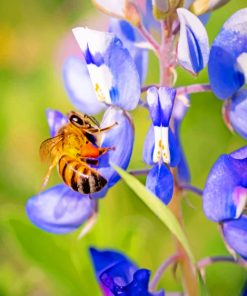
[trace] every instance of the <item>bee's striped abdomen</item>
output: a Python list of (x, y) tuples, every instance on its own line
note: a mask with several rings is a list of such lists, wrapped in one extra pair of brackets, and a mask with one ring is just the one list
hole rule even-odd
[(88, 194), (96, 192), (100, 190), (105, 186), (107, 182), (105, 178), (100, 175), (96, 170), (91, 169), (88, 165), (84, 164), (76, 159), (71, 157), (67, 155), (61, 157), (59, 164), (59, 172), (65, 183), (69, 186), (74, 190), (84, 194)]

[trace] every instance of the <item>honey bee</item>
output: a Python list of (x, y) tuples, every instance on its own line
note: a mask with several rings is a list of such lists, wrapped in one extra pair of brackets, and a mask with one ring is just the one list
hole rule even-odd
[(95, 168), (90, 167), (90, 165), (97, 166), (99, 157), (108, 151), (114, 149), (113, 147), (103, 148), (98, 146), (97, 142), (101, 133), (109, 130), (118, 123), (115, 123), (108, 127), (101, 129), (96, 119), (85, 114), (82, 114), (78, 112), (71, 111), (68, 115), (68, 123), (59, 129), (56, 136), (43, 141), (40, 147), (40, 154), (41, 160), (49, 163), (49, 167), (43, 183), (42, 188), (46, 186), (53, 168), (58, 164), (58, 171), (64, 182), (75, 191), (77, 191), (83, 194), (90, 194), (101, 190), (106, 185), (107, 181)]

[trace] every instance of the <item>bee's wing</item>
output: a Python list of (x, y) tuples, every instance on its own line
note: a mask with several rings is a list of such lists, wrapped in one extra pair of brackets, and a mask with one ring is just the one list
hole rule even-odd
[(53, 162), (54, 158), (58, 156), (58, 154), (62, 152), (62, 145), (64, 137), (62, 134), (59, 135), (52, 138), (46, 139), (48, 140), (43, 141), (40, 147), (40, 157), (42, 162), (46, 162), (50, 163)]

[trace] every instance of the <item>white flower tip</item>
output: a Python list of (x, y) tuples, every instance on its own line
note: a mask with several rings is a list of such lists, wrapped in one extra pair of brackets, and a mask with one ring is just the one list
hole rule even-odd
[(159, 127), (155, 126), (154, 129), (155, 144), (154, 148), (153, 157), (153, 161), (156, 163), (160, 161), (162, 159), (163, 162), (169, 164), (170, 162), (170, 158), (169, 141), (168, 137), (169, 133), (169, 131), (168, 127)]

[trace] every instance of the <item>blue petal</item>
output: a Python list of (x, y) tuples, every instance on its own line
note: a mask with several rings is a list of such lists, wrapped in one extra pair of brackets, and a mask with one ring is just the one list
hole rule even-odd
[(154, 144), (154, 130), (153, 125), (151, 125), (146, 136), (143, 149), (143, 159), (148, 165), (152, 165), (154, 164), (153, 160)]
[(173, 177), (170, 171), (165, 164), (161, 163), (163, 164), (156, 164), (149, 172), (147, 176), (146, 183), (146, 187), (159, 198), (167, 205), (170, 201), (172, 197), (173, 191)]
[(161, 86), (158, 90), (156, 87), (150, 87), (147, 91), (147, 101), (149, 108), (151, 118), (154, 126), (161, 126), (165, 127), (169, 126), (169, 123), (173, 107), (174, 101), (176, 94), (176, 90), (172, 88), (162, 87)]
[[(132, 270), (126, 272), (127, 266), (126, 262), (120, 262), (107, 270), (103, 273), (100, 278), (102, 282), (113, 294), (115, 296), (121, 295), (126, 296), (147, 296), (152, 295), (148, 291), (148, 285), (150, 276), (150, 272), (145, 269), (140, 269), (133, 273)], [(131, 274), (131, 281), (127, 281), (126, 277), (126, 273)]]
[(246, 215), (242, 215), (239, 219), (223, 223), (223, 231), (224, 237), (228, 245), (237, 253), (243, 257), (247, 260), (247, 217)]
[(160, 126), (161, 124), (161, 117), (160, 104), (158, 90), (156, 87), (152, 87), (147, 90), (147, 101), (151, 118), (154, 126)]
[(247, 197), (247, 146), (229, 155), (223, 155), (216, 161), (209, 174), (203, 194), (203, 203), (204, 211), (207, 217), (212, 220), (218, 222), (239, 217), (245, 205)]
[(180, 7), (177, 11), (180, 23), (180, 35), (178, 45), (178, 58), (180, 65), (192, 73), (196, 74), (203, 69), (207, 65), (209, 53), (209, 46), (207, 33), (204, 26), (198, 18), (193, 14), (186, 9)]
[(134, 27), (128, 22), (124, 20), (115, 19), (111, 18), (110, 24), (109, 31), (113, 33), (122, 41), (125, 48), (127, 48), (131, 56), (135, 62), (139, 75), (141, 82), (142, 83), (143, 83), (146, 77), (148, 62), (148, 51), (145, 49), (138, 48), (135, 44), (135, 42), (139, 42), (143, 41), (143, 39), (140, 35), (136, 28)]
[(169, 126), (169, 123), (172, 112), (173, 107), (176, 94), (176, 90), (172, 88), (164, 87), (160, 87), (158, 91), (159, 95), (160, 106), (161, 116), (161, 120), (162, 126)]
[(205, 27), (208, 22), (211, 15), (211, 13), (205, 13), (204, 14), (197, 16)]
[(127, 49), (124, 49), (120, 43), (117, 39), (110, 50), (109, 48), (108, 57), (108, 64), (110, 69), (113, 76), (113, 88), (116, 88), (118, 95), (111, 97), (112, 104), (120, 107), (127, 111), (135, 109), (138, 104), (140, 98), (141, 90), (140, 78), (133, 60), (130, 55)]
[[(179, 161), (177, 165), (177, 175), (178, 179), (181, 184), (185, 183), (189, 183), (191, 178), (189, 169), (187, 161), (185, 156), (183, 150), (180, 138), (180, 130), (181, 122), (183, 119), (187, 111), (188, 107), (189, 106), (184, 104), (183, 100), (177, 99), (175, 102), (173, 110), (174, 126), (175, 131), (175, 135), (177, 142), (176, 147), (180, 147), (176, 149), (180, 151), (180, 157)], [(186, 96), (185, 100), (189, 102), (189, 97)]]
[(94, 248), (90, 248), (90, 252), (94, 267), (97, 278), (102, 289), (104, 295), (108, 296), (109, 295), (136, 296), (164, 296), (164, 291), (153, 293), (148, 293), (148, 285), (150, 276), (150, 272), (145, 269), (140, 269), (130, 260), (124, 255), (122, 253), (111, 250), (104, 250), (100, 251)]
[(35, 225), (44, 230), (52, 233), (61, 234), (71, 232), (79, 227), (93, 214), (95, 206), (95, 201), (88, 198), (88, 195), (83, 195), (79, 193), (73, 191), (67, 186), (63, 184), (60, 184), (49, 189), (33, 197), (27, 201), (26, 210), (29, 218)]
[(247, 139), (247, 89), (243, 89), (234, 94), (232, 98), (230, 106), (230, 120), (231, 124), (236, 131), (244, 138)]
[(214, 41), (210, 53), (208, 68), (209, 76), (212, 89), (216, 96), (221, 99), (225, 99), (233, 95), (245, 82), (244, 70), (242, 69), (237, 60), (240, 56), (242, 54), (247, 52), (247, 36), (246, 32), (247, 22), (247, 9), (242, 9), (237, 12), (227, 20), (222, 29)]
[(128, 265), (136, 270), (137, 268), (126, 256), (119, 252), (112, 250), (98, 250), (92, 247), (89, 249), (95, 272), (98, 277), (103, 271), (116, 264), (120, 262), (124, 261), (129, 264)]
[(151, 32), (154, 31), (154, 34), (158, 34), (160, 37), (161, 27), (160, 22), (156, 20), (156, 19), (153, 14), (153, 9), (152, 0), (148, 0), (144, 1), (140, 1), (146, 6), (141, 10), (142, 14), (142, 19), (143, 23), (147, 30)]
[(189, 167), (184, 153), (182, 147), (182, 145), (180, 139), (180, 122), (176, 120), (174, 121), (175, 129), (175, 133), (177, 141), (176, 147), (180, 147), (176, 149), (179, 150), (180, 154), (179, 156), (180, 156), (177, 166), (177, 176), (179, 183), (183, 184), (186, 183), (190, 183), (191, 178), (190, 173)]
[(102, 103), (98, 101), (95, 91), (88, 72), (87, 66), (84, 60), (74, 57), (70, 57), (65, 63), (63, 69), (63, 74), (64, 84), (67, 92), (72, 104), (79, 110), (84, 113), (91, 115), (96, 114), (102, 111), (106, 106)]
[(140, 78), (134, 61), (130, 55), (127, 49), (124, 48), (122, 42), (116, 37), (110, 33), (96, 31), (84, 28), (75, 28), (73, 32), (78, 43), (84, 54), (90, 76), (99, 101), (118, 106), (126, 110), (133, 110), (138, 104), (140, 96)]
[(108, 188), (114, 185), (120, 178), (120, 177), (116, 172), (111, 166), (110, 163), (114, 164), (123, 168), (125, 170), (128, 166), (132, 152), (134, 140), (134, 130), (132, 122), (130, 115), (126, 112), (118, 108), (114, 107), (109, 107), (105, 113), (100, 127), (105, 127), (110, 126), (116, 122), (119, 123), (110, 130), (105, 132), (102, 136), (100, 146), (105, 147), (113, 147), (116, 149), (108, 152), (99, 158), (99, 171), (108, 181)]
[(66, 118), (61, 112), (55, 110), (49, 109), (47, 109), (46, 114), (47, 119), (50, 130), (50, 133), (51, 137), (54, 137), (57, 133), (60, 128), (68, 122), (67, 116)]
[(170, 163), (170, 167), (175, 167), (180, 163), (181, 157), (181, 150), (180, 143), (178, 141), (178, 137), (175, 135), (173, 133), (171, 129), (169, 129), (169, 142), (170, 156), (171, 158)]

